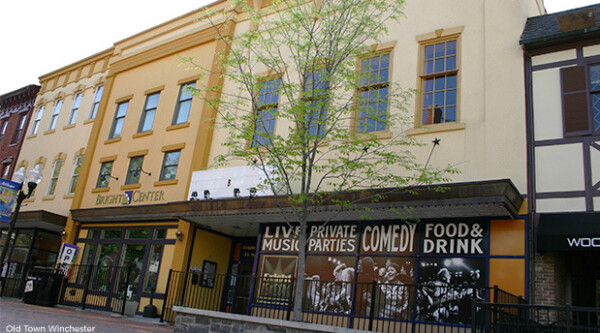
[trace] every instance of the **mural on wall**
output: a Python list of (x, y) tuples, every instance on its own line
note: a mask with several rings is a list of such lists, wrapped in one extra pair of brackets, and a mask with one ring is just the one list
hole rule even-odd
[[(308, 231), (311, 235), (307, 248), (305, 283), (305, 311), (311, 311), (368, 316), (372, 313), (377, 317), (411, 319), (415, 310), (418, 320), (466, 324), (470, 323), (471, 299), (485, 300), (486, 258), (489, 254), (488, 245), (488, 222), (423, 222), (419, 224), (401, 223), (311, 225)], [(295, 235), (300, 229), (284, 225), (265, 225), (261, 237), (258, 275), (280, 279), (290, 279), (295, 276), (297, 243)], [(274, 294), (272, 286), (269, 292), (261, 291), (261, 297)], [(278, 298), (283, 299), (286, 294), (279, 287)], [(283, 252), (287, 255), (277, 254)]]
[(479, 258), (454, 258), (429, 258), (420, 260), (419, 275), (419, 281), (417, 291), (417, 318), (424, 321), (430, 321), (463, 324), (471, 324), (471, 310), (472, 300), (485, 301), (485, 277), (481, 275), (485, 270), (485, 259)]

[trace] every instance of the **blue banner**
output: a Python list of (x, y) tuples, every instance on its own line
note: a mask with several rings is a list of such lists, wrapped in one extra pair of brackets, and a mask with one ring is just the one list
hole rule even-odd
[(20, 184), (6, 179), (0, 178), (0, 222), (4, 222), (8, 223), (16, 201), (16, 199)]

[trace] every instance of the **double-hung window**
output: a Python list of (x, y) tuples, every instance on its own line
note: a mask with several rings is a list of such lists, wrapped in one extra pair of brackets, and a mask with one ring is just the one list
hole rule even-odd
[(270, 137), (274, 134), (276, 119), (276, 115), (278, 106), (279, 92), (281, 81), (280, 77), (275, 79), (268, 80), (260, 82), (260, 86), (257, 103), (257, 108), (255, 116), (254, 131), (252, 146), (263, 146), (268, 145), (271, 141)]
[(18, 143), (19, 139), (20, 139), (25, 127), (25, 124), (27, 119), (27, 115), (24, 114), (20, 116), (19, 123), (17, 130), (14, 135), (11, 144), (15, 144)]
[(325, 134), (326, 128), (325, 122), (327, 115), (327, 107), (329, 100), (328, 90), (329, 88), (329, 79), (325, 70), (321, 68), (320, 70), (311, 71), (307, 75), (303, 98), (307, 102), (306, 123), (308, 127), (308, 134), (315, 137), (317, 134), (321, 137)]
[(384, 53), (369, 57), (361, 60), (360, 77), (358, 96), (358, 106), (357, 133), (368, 133), (382, 131), (386, 130), (388, 107), (389, 74), (390, 68), (390, 53)]
[(181, 85), (172, 123), (172, 125), (187, 123), (191, 107), (193, 94), (193, 88), (195, 88), (195, 82), (190, 82), (185, 84)]
[(134, 184), (138, 184), (140, 179), (140, 175), (142, 171), (144, 156), (133, 156), (135, 157), (131, 157), (129, 166), (125, 183), (127, 185)]
[(144, 132), (148, 131), (152, 129), (153, 123), (157, 109), (160, 93), (159, 92), (148, 95), (147, 94), (144, 110), (143, 109), (138, 130), (138, 132)]
[(439, 124), (457, 121), (458, 68), (457, 63), (457, 38), (453, 39), (438, 40), (422, 45), (423, 60), (422, 58), (421, 89), (422, 96), (421, 105), (421, 125)]
[(96, 90), (88, 119), (94, 119), (96, 116), (99, 105), (102, 95), (104, 87), (103, 85), (96, 87)]
[(579, 66), (569, 67), (561, 69), (562, 96), (563, 106), (563, 125), (564, 135), (568, 137), (585, 135), (600, 134), (600, 64), (592, 64), (585, 66)]
[(62, 106), (62, 99), (60, 99), (56, 101), (53, 112), (51, 116), (49, 125), (48, 130), (54, 130), (56, 127), (58, 117), (60, 110)]
[(59, 159), (55, 161), (53, 171), (50, 178), (49, 186), (47, 192), (46, 196), (47, 195), (49, 196), (54, 195), (59, 176), (62, 167), (63, 161), (62, 159)]
[(176, 178), (176, 176), (181, 150), (175, 150), (173, 151), (169, 151), (165, 152), (159, 180), (172, 180)]
[(111, 128), (110, 134), (109, 135), (109, 139), (112, 139), (120, 137), (123, 127), (129, 103), (129, 101), (125, 101), (118, 104), (117, 107)]
[(71, 110), (67, 124), (67, 125), (71, 125), (75, 123), (78, 111), (82, 97), (82, 93), (77, 93), (74, 99), (73, 105)]
[(1, 124), (0, 125), (0, 142), (4, 136), (5, 132), (6, 133), (8, 122), (8, 120), (3, 120)]
[(34, 136), (37, 132), (39, 128), (40, 122), (44, 111), (44, 107), (43, 105), (39, 107), (37, 111), (33, 122), (32, 127), (30, 134)]
[(96, 188), (104, 188), (108, 187), (110, 179), (114, 161), (106, 161), (101, 164), (100, 170), (96, 186)]
[(84, 156), (82, 155), (76, 158), (74, 169), (72, 175), (67, 193), (70, 194), (74, 193), (76, 188), (81, 169)]

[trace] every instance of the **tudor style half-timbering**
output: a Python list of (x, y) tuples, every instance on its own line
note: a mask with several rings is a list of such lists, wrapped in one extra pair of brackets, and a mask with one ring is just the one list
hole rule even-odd
[(559, 304), (568, 303), (581, 306), (598, 306), (598, 283), (600, 276), (600, 125), (600, 4), (553, 14), (533, 17), (528, 20), (521, 38), (526, 57), (528, 157), (528, 183), (529, 209), (534, 222), (535, 250), (532, 281), (534, 302), (544, 304)]

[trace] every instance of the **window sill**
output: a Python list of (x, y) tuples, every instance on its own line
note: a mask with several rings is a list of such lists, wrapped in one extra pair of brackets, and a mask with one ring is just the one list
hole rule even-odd
[(95, 119), (96, 118), (91, 118), (93, 119), (88, 119), (83, 122), (84, 125), (87, 124), (93, 123)]
[(179, 182), (178, 181), (177, 179), (174, 179), (170, 180), (163, 180), (154, 182), (154, 187), (161, 186), (175, 185)]
[(105, 140), (104, 143), (106, 145), (114, 143), (119, 142), (121, 141), (122, 137), (119, 136), (119, 137), (111, 139)]
[(74, 193), (70, 193), (72, 194), (65, 194), (63, 197), (63, 199), (70, 199), (74, 198)]
[(381, 140), (390, 139), (392, 138), (392, 135), (390, 131), (386, 130), (382, 131), (378, 131), (363, 133), (358, 133), (357, 136), (359, 140), (363, 138), (366, 139), (370, 136), (375, 136), (377, 140)]
[(42, 201), (48, 201), (53, 200), (55, 199), (55, 195), (48, 195), (50, 196), (46, 196), (42, 197)]
[(184, 128), (186, 128), (190, 126), (190, 124), (189, 122), (185, 122), (187, 123), (183, 123), (169, 126), (166, 128), (166, 131), (170, 131), (179, 129)]
[(434, 124), (416, 128), (411, 129), (406, 132), (406, 135), (410, 136), (426, 134), (459, 130), (463, 130), (467, 127), (464, 123), (456, 122), (451, 122), (453, 123)]
[(32, 139), (37, 137), (37, 132), (36, 134), (32, 134), (27, 136), (26, 139)]
[(64, 130), (70, 129), (75, 127), (76, 125), (74, 122), (73, 124), (67, 125), (63, 127), (63, 131)]
[(48, 130), (43, 133), (45, 135), (51, 134), (55, 132), (55, 129), (50, 129), (52, 130)]
[(35, 197), (29, 197), (31, 198), (24, 199), (23, 202), (26, 203), (33, 203), (35, 199)]
[(92, 193), (97, 193), (108, 192), (110, 191), (110, 187), (104, 187), (100, 188), (94, 188), (92, 189)]
[(150, 130), (146, 131), (133, 134), (132, 137), (133, 138), (135, 139), (136, 138), (148, 136), (153, 134), (153, 130)]
[(139, 189), (141, 187), (141, 183), (136, 183), (138, 184), (133, 184), (123, 185), (119, 188), (122, 190), (124, 190)]

